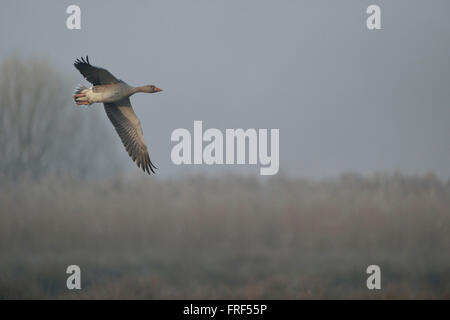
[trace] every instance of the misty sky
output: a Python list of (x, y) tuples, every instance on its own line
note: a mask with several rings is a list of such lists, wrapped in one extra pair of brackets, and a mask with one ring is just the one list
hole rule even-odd
[[(157, 165), (161, 176), (191, 172), (247, 172), (259, 177), (259, 168), (255, 166), (174, 166), (170, 159), (172, 131), (177, 128), (192, 128), (194, 120), (202, 120), (205, 128), (280, 128), (280, 170), (289, 175), (322, 178), (349, 171), (365, 174), (398, 170), (408, 174), (421, 174), (432, 171), (445, 178), (450, 177), (450, 57), (450, 0), (343, 1), (255, 1), (195, 0), (182, 1), (3, 1), (0, 13), (0, 59), (15, 53), (24, 56), (40, 56), (49, 60), (64, 74), (74, 77), (74, 85), (85, 82), (71, 64), (75, 58), (88, 54), (92, 63), (109, 69), (114, 75), (133, 85), (154, 84), (165, 90), (161, 94), (133, 96), (132, 102), (143, 128), (152, 159)], [(366, 7), (371, 4), (381, 5), (383, 31), (369, 31), (366, 27)], [(66, 29), (66, 7), (71, 4), (80, 5), (82, 12), (82, 30)], [(126, 167), (137, 171), (117, 138), (116, 142)]]

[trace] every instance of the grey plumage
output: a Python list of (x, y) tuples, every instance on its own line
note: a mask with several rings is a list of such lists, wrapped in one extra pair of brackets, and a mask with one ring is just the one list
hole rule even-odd
[(147, 147), (144, 141), (143, 132), (140, 123), (131, 106), (129, 97), (115, 103), (104, 103), (104, 107), (107, 115), (111, 122), (114, 126), (124, 146), (132, 160), (136, 162), (137, 166), (141, 168), (145, 171), (150, 174), (150, 172), (155, 173), (154, 169), (156, 168), (151, 161), (148, 152)]
[[(109, 119), (113, 125), (130, 157), (135, 161), (138, 167), (149, 174), (154, 173), (156, 168), (150, 159), (147, 147), (144, 140), (143, 133), (140, 122), (135, 113), (131, 105), (129, 96), (137, 92), (158, 92), (162, 90), (153, 86), (131, 87), (111, 74), (108, 70), (91, 65), (88, 57), (77, 59), (74, 64), (75, 68), (90, 82), (93, 84), (93, 88), (86, 88), (84, 85), (76, 89), (74, 98), (77, 104), (90, 104), (96, 102), (103, 102), (106, 113)], [(106, 96), (109, 98), (101, 100)], [(99, 100), (89, 100), (95, 98)]]

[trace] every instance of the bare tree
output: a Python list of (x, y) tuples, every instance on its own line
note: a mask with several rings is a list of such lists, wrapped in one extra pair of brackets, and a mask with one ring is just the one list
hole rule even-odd
[(0, 68), (0, 170), (5, 177), (16, 178), (26, 174), (36, 178), (48, 175), (69, 175), (83, 178), (94, 177), (110, 174), (120, 168), (115, 156), (117, 151), (105, 122), (100, 119), (99, 109), (81, 113), (80, 107), (75, 106), (72, 99), (72, 87), (68, 80), (45, 61), (34, 59), (25, 60), (15, 57), (11, 57), (4, 60)]

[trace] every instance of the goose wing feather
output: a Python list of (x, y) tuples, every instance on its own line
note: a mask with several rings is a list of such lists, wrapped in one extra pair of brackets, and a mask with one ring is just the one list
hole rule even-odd
[(144, 172), (151, 173), (149, 172), (155, 173), (154, 169), (156, 169), (150, 159), (147, 147), (144, 140), (143, 133), (139, 120), (133, 110), (129, 98), (126, 98), (113, 103), (104, 103), (104, 107), (107, 115), (113, 125), (129, 155)]
[(99, 67), (94, 66), (90, 64), (88, 56), (85, 58), (81, 58), (76, 60), (74, 64), (75, 68), (85, 77), (85, 79), (94, 85), (102, 85), (116, 83), (121, 81), (118, 79), (107, 70)]

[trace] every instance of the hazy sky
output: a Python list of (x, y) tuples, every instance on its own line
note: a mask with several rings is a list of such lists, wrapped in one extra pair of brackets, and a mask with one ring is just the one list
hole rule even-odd
[[(135, 85), (152, 83), (165, 90), (159, 95), (135, 95), (131, 100), (141, 121), (148, 146), (161, 176), (193, 171), (216, 172), (243, 172), (236, 166), (174, 166), (170, 159), (172, 131), (177, 128), (192, 128), (194, 120), (203, 120), (204, 128), (280, 128), (280, 169), (290, 175), (317, 177), (334, 176), (346, 170), (367, 174), (379, 171), (390, 172), (397, 169), (408, 174), (421, 174), (430, 170), (445, 178), (450, 177), (450, 17), (450, 1), (377, 0), (281, 1), (213, 0), (171, 1), (2, 1), (0, 16), (0, 59), (15, 52), (26, 57), (37, 55), (47, 58), (61, 71), (85, 83), (72, 65), (75, 58), (88, 54), (92, 63), (108, 68), (115, 76)], [(369, 31), (366, 27), (366, 7), (371, 4), (380, 4), (382, 12), (382, 31)], [(71, 4), (80, 5), (82, 12), (82, 30), (67, 30), (66, 25), (66, 7)], [(260, 170), (253, 165), (244, 170), (257, 176)], [(131, 169), (136, 169), (122, 149), (121, 155)], [(122, 147), (117, 137), (117, 147)]]

